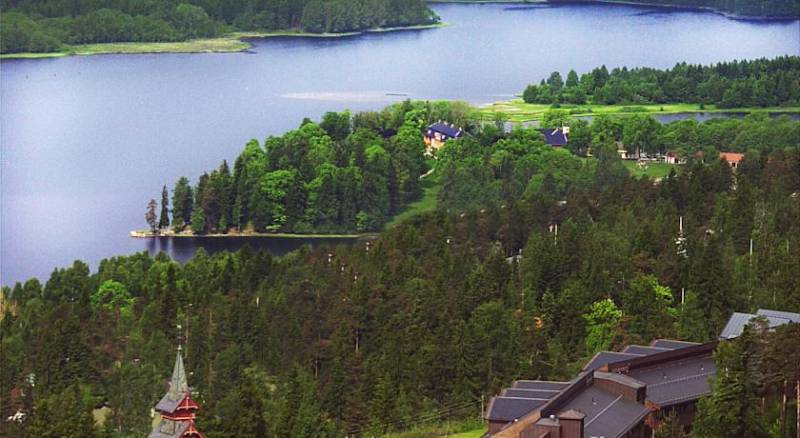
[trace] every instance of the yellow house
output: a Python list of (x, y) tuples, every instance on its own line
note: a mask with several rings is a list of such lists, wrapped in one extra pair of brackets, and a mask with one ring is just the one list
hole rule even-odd
[(440, 121), (431, 125), (425, 130), (424, 137), (424, 141), (427, 147), (426, 153), (430, 153), (442, 147), (449, 139), (460, 138), (464, 133), (462, 129), (458, 128), (451, 124), (444, 123)]

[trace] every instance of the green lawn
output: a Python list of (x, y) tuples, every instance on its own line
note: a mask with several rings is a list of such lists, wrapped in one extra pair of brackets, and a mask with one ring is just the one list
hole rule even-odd
[(435, 210), (437, 205), (437, 200), (441, 187), (437, 174), (433, 173), (427, 178), (423, 179), (423, 194), (421, 199), (411, 204), (403, 211), (397, 215), (385, 225), (386, 230), (410, 218), (420, 214)]
[[(619, 105), (597, 105), (591, 104), (579, 105), (563, 104), (559, 109), (565, 110), (574, 116), (584, 116), (606, 114), (624, 115), (629, 114), (664, 114), (694, 112), (758, 112), (762, 111), (794, 113), (800, 112), (800, 107), (741, 108), (729, 109), (720, 109), (713, 105), (706, 105), (702, 110), (698, 104), (687, 104), (651, 104)], [(528, 104), (519, 99), (514, 99), (509, 101), (497, 102), (480, 107), (478, 111), (485, 118), (491, 120), (498, 111), (505, 114), (510, 122), (524, 122), (540, 119), (546, 111), (553, 109), (551, 105), (545, 104)]]
[(451, 436), (451, 437), (456, 438), (479, 438), (483, 436), (486, 432), (488, 430), (485, 428), (479, 428), (481, 429), (477, 429), (452, 435)]
[(442, 438), (446, 437), (453, 438), (480, 438), (486, 433), (487, 429), (480, 420), (474, 419), (469, 420), (459, 421), (453, 422), (419, 426), (405, 431), (388, 434), (383, 436), (383, 438)]
[(633, 176), (639, 178), (645, 176), (649, 178), (658, 179), (668, 176), (672, 169), (676, 169), (676, 173), (679, 169), (679, 165), (676, 165), (664, 163), (649, 163), (644, 166), (646, 167), (640, 167), (636, 161), (630, 160), (625, 160), (623, 163)]

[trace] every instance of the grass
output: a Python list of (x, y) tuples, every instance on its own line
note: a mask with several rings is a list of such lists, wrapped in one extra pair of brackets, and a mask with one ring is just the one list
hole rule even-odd
[(454, 438), (479, 438), (483, 436), (486, 432), (486, 428), (479, 428), (481, 429), (477, 429), (452, 435), (450, 435)]
[(423, 194), (421, 199), (409, 205), (405, 210), (398, 214), (390, 221), (385, 225), (385, 229), (390, 228), (410, 218), (436, 209), (438, 195), (441, 190), (441, 185), (438, 176), (435, 172), (423, 180)]
[(649, 163), (644, 167), (640, 167), (636, 161), (630, 160), (625, 160), (623, 163), (630, 172), (632, 176), (639, 178), (646, 177), (653, 179), (659, 179), (668, 176), (671, 170), (674, 169), (678, 172), (681, 166), (661, 162)]
[(388, 32), (405, 30), (426, 29), (447, 26), (447, 23), (438, 23), (430, 25), (425, 25), (379, 29), (373, 29), (362, 32), (332, 33), (324, 33), (318, 34), (292, 30), (272, 32), (236, 32), (216, 38), (199, 39), (179, 42), (130, 42), (72, 45), (65, 45), (61, 51), (48, 53), (13, 53), (0, 55), (1, 59), (34, 59), (49, 58), (78, 55), (120, 54), (165, 53), (216, 53), (239, 52), (249, 49), (252, 44), (243, 40), (261, 38), (284, 37), (338, 38), (357, 35), (369, 32)]
[[(585, 116), (607, 114), (668, 114), (692, 112), (777, 112), (796, 113), (800, 112), (800, 106), (786, 107), (755, 108), (749, 107), (745, 108), (723, 109), (718, 108), (714, 105), (706, 105), (702, 110), (698, 104), (680, 103), (676, 104), (651, 104), (629, 105), (597, 105), (591, 104), (579, 105), (563, 104), (559, 109), (568, 111), (571, 116)], [(496, 102), (491, 104), (485, 105), (478, 109), (479, 113), (486, 119), (492, 119), (495, 113), (500, 112), (504, 113), (510, 122), (526, 122), (540, 119), (546, 111), (554, 108), (548, 104), (529, 104), (519, 99), (514, 99), (509, 101)]]
[(474, 419), (425, 425), (421, 425), (406, 431), (393, 433), (384, 435), (384, 438), (437, 438), (441, 437), (458, 438), (480, 438), (486, 433), (487, 429), (480, 420)]

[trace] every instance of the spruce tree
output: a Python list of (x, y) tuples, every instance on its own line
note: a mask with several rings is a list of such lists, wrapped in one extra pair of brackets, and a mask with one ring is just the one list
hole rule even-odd
[(162, 189), (161, 208), (160, 217), (158, 227), (159, 229), (163, 229), (169, 227), (170, 223), (169, 210), (169, 197), (168, 190), (165, 184)]

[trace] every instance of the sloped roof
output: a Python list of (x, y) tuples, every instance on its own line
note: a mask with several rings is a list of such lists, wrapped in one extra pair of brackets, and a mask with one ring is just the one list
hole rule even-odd
[(545, 399), (549, 399), (553, 397), (558, 394), (559, 390), (536, 390), (528, 389), (508, 388), (501, 391), (501, 396), (512, 397), (524, 398)]
[[(759, 314), (753, 314), (736, 312), (732, 314), (719, 336), (720, 339), (730, 339), (735, 338), (741, 335), (746, 325), (752, 320), (760, 316), (766, 319), (769, 327), (772, 328), (782, 325), (794, 322), (792, 318), (800, 319), (800, 315), (787, 312), (781, 312), (763, 309), (759, 309)], [(771, 316), (775, 314), (783, 314), (790, 317), (786, 317)]]
[(148, 438), (178, 438), (182, 436), (190, 426), (192, 422), (190, 420), (176, 421), (162, 418), (160, 422), (148, 436)]
[(709, 378), (715, 374), (716, 368), (711, 352), (701, 356), (658, 364), (641, 368), (631, 369), (627, 375), (647, 385), (647, 399), (661, 406), (666, 406), (697, 398), (710, 393)]
[(745, 154), (739, 153), (725, 152), (721, 152), (720, 154), (720, 158), (730, 163), (737, 163), (737, 164), (743, 159), (744, 155)]
[(650, 347), (664, 348), (673, 350), (676, 349), (684, 348), (699, 345), (698, 343), (692, 342), (675, 340), (667, 339), (658, 339), (650, 343)]
[[(640, 351), (645, 354), (602, 352), (595, 355), (578, 376), (569, 382), (516, 381), (515, 388), (507, 389), (490, 403), (490, 409), (494, 408), (495, 400), (499, 400), (501, 410), (508, 409), (510, 395), (529, 396), (523, 391), (545, 391), (543, 387), (553, 388), (554, 395), (542, 405), (535, 407), (516, 405), (529, 410), (512, 412), (504, 418), (500, 415), (494, 416), (507, 423), (505, 428), (526, 427), (533, 422), (541, 425), (571, 410), (584, 415), (584, 437), (601, 436), (609, 438), (622, 436), (641, 423), (650, 410), (645, 400), (664, 407), (698, 399), (710, 392), (709, 378), (717, 371), (712, 357), (717, 341), (704, 344), (670, 340), (657, 340), (650, 346), (632, 346), (625, 350)], [(635, 390), (637, 402), (626, 398), (619, 392), (606, 385), (595, 384), (602, 380), (611, 381)], [(537, 389), (524, 389), (519, 386), (529, 386)]]
[(546, 403), (548, 399), (538, 399), (511, 397), (501, 397), (493, 397), (488, 407), (485, 418), (489, 421), (508, 422), (514, 421)]
[(600, 351), (583, 367), (583, 371), (591, 370), (595, 370), (607, 364), (633, 358), (643, 356), (640, 354), (635, 354), (615, 352), (605, 351)]
[(760, 309), (757, 311), (757, 315), (761, 316), (782, 318), (790, 320), (793, 323), (800, 323), (800, 314), (791, 312), (779, 311), (767, 309)]
[(518, 380), (513, 383), (513, 388), (523, 389), (542, 390), (554, 390), (559, 391), (569, 385), (569, 382), (544, 381), (538, 380)]
[(551, 146), (561, 146), (566, 145), (568, 141), (567, 136), (564, 132), (562, 128), (545, 128), (543, 129), (539, 129), (539, 132), (542, 133), (545, 139), (545, 143)]
[(429, 126), (428, 129), (430, 131), (437, 132), (445, 135), (451, 138), (457, 138), (463, 135), (463, 130), (454, 126), (444, 123), (438, 122)]
[(610, 393), (595, 386), (591, 386), (581, 391), (558, 409), (562, 412), (576, 411), (584, 415), (584, 436), (603, 436), (609, 438), (621, 436), (635, 426), (649, 411), (644, 405), (624, 399), (622, 396)]
[(660, 347), (645, 346), (635, 345), (630, 345), (623, 349), (621, 353), (638, 354), (644, 355), (647, 354), (652, 354), (671, 350), (671, 349)]

